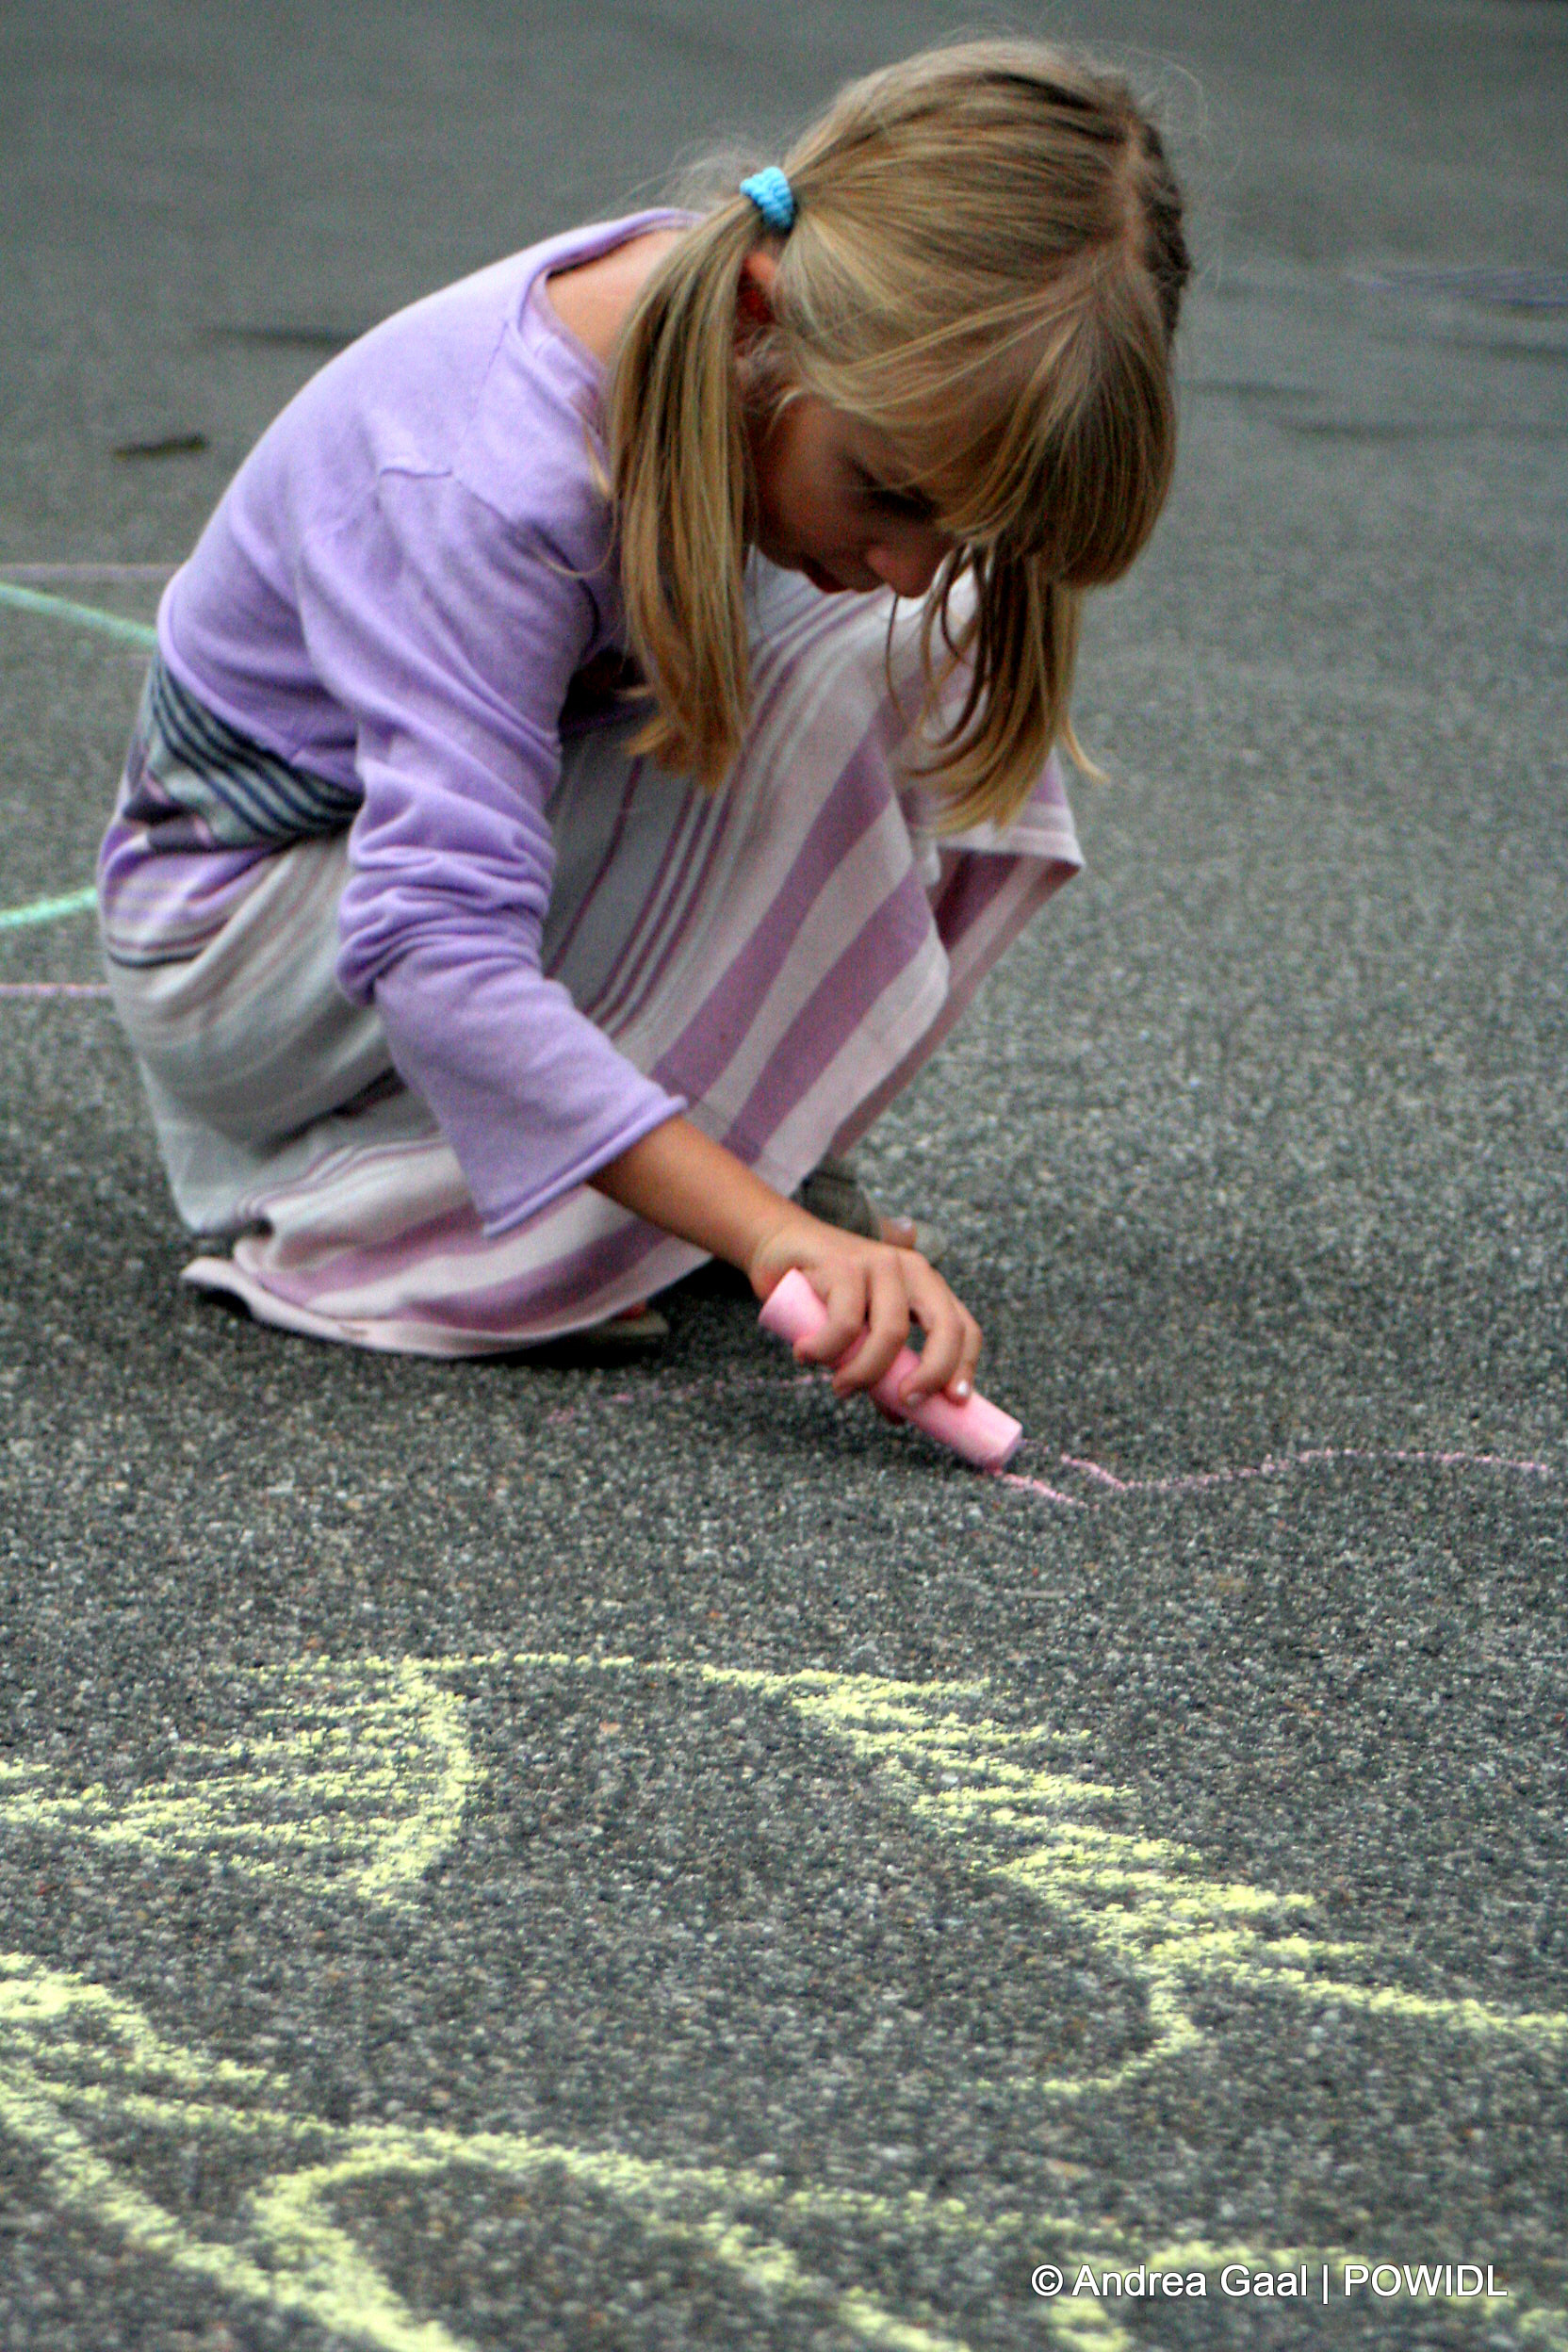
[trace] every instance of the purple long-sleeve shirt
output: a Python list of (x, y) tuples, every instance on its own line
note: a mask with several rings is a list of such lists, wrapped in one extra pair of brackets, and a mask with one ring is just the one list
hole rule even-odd
[(489, 1233), (534, 1216), (686, 1105), (636, 1070), (540, 970), (541, 938), (554, 868), (547, 806), (559, 771), (559, 719), (573, 673), (621, 638), (608, 504), (594, 477), (602, 371), (545, 305), (542, 278), (673, 218), (653, 212), (571, 232), (498, 263), (400, 312), (336, 357), (287, 406), (241, 467), (159, 609), (159, 647), (174, 676), (221, 718), (294, 764), (364, 794), (350, 838), (351, 880), (341, 899), (338, 980), (352, 999), (376, 1004), (397, 1068), (440, 1119)]

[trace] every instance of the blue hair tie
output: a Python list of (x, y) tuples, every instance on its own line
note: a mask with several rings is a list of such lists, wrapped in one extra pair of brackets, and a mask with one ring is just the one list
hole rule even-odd
[(742, 180), (740, 191), (754, 204), (769, 228), (779, 234), (787, 234), (794, 222), (796, 211), (795, 200), (787, 176), (781, 169), (771, 166)]

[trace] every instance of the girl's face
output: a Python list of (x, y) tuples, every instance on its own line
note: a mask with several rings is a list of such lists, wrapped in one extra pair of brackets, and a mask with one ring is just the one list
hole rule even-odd
[[(800, 393), (779, 410), (760, 386), (747, 402), (749, 445), (759, 509), (755, 539), (760, 553), (784, 567), (798, 570), (825, 593), (870, 593), (889, 586), (902, 596), (923, 597), (954, 542), (939, 529), (929, 500), (908, 488), (895, 451), (875, 432), (841, 413), (814, 395)], [(770, 321), (777, 258), (766, 245), (749, 253), (743, 269), (740, 302), (738, 362), (744, 370), (748, 343)]]
[(939, 527), (928, 498), (901, 486), (901, 471), (895, 455), (877, 433), (809, 394), (801, 394), (776, 414), (764, 413), (749, 429), (758, 502), (757, 546), (773, 563), (800, 571), (824, 593), (870, 593), (886, 587), (906, 597), (923, 597), (954, 542)]

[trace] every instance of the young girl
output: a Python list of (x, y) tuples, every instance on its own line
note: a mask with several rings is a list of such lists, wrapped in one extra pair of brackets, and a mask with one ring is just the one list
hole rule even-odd
[(901, 1224), (850, 1233), (791, 1198), (825, 1153), (845, 1148), (926, 1058), (1008, 941), (1080, 859), (1051, 746), (1072, 740), (1068, 707), (1081, 595), (1127, 567), (1152, 530), (1173, 466), (1171, 346), (1187, 266), (1178, 193), (1155, 131), (1122, 84), (1050, 47), (985, 41), (922, 56), (847, 88), (783, 162), (745, 179), (705, 216), (645, 214), (562, 235), (413, 305), (338, 356), (294, 400), (246, 462), (162, 603), (155, 657), (99, 873), (104, 937), (117, 1007), (139, 1061), (179, 1212), (194, 1231), (239, 1237), (187, 1278), (237, 1295), (259, 1318), (322, 1337), (433, 1353), (484, 1352), (606, 1323), (716, 1253), (745, 1272), (759, 1296), (800, 1266), (829, 1308), (814, 1359), (859, 1346), (836, 1377), (841, 1394), (875, 1382), (918, 1321), (927, 1339), (908, 1393), (969, 1393), (981, 1333)]

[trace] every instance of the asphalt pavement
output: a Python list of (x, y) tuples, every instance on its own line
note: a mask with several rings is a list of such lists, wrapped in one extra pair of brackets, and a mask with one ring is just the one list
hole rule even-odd
[(338, 343), (405, 300), (553, 228), (646, 200), (677, 159), (734, 136), (763, 153), (850, 72), (975, 21), (940, 7), (629, 1), (581, 13), (469, 1), (91, 8), (56, 1), (0, 19), (0, 2346), (6, 2352), (652, 2347), (1568, 2346), (1564, 1168), (1568, 11), (1555, 0), (1013, 8), (1009, 23), (1088, 39), (1161, 93), (1195, 201), (1180, 486), (1146, 562), (1093, 611), (1077, 709), (1108, 780), (1074, 788), (1087, 860), (863, 1153), (879, 1194), (948, 1228), (953, 1280), (986, 1325), (985, 1385), (1028, 1429), (1010, 1478), (983, 1478), (797, 1374), (716, 1275), (671, 1295), (669, 1344), (651, 1361), (443, 1364), (368, 1357), (279, 1335), (193, 1296), (133, 1070), (103, 999), (85, 890), (130, 722), (156, 591), (265, 421)]

